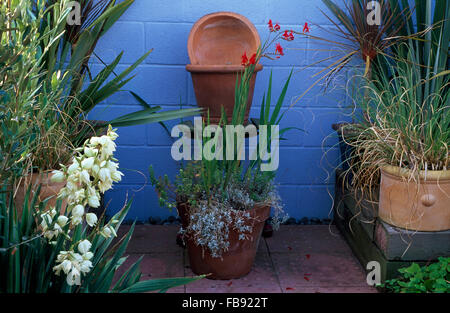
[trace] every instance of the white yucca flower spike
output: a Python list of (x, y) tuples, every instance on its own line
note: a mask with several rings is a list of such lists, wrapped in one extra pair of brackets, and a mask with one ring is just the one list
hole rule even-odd
[[(93, 137), (86, 141), (83, 147), (75, 149), (76, 156), (72, 159), (72, 163), (69, 167), (61, 166), (61, 170), (52, 171), (52, 180), (56, 182), (67, 182), (61, 190), (57, 198), (66, 200), (69, 215), (60, 215), (54, 224), (53, 220), (57, 213), (54, 209), (41, 215), (42, 219), (41, 225), (45, 236), (50, 240), (63, 232), (63, 228), (71, 221), (71, 227), (81, 224), (84, 219), (91, 228), (98, 224), (98, 216), (93, 213), (86, 213), (85, 207), (96, 208), (100, 206), (100, 198), (101, 194), (112, 188), (113, 183), (121, 180), (122, 173), (118, 171), (118, 161), (112, 156), (117, 147), (114, 141), (119, 136), (109, 125), (107, 135), (97, 137)], [(81, 275), (89, 273), (93, 265), (91, 261), (94, 255), (90, 250), (92, 246), (90, 241), (82, 238), (76, 246), (78, 253), (72, 251), (60, 251), (56, 260), (57, 265), (52, 268), (57, 276), (62, 272), (66, 275), (67, 285), (81, 285)], [(107, 238), (117, 235), (115, 229), (108, 224), (100, 229), (93, 229), (96, 233)], [(70, 229), (64, 233), (66, 240), (72, 240), (68, 233)], [(53, 223), (53, 229), (49, 228)]]

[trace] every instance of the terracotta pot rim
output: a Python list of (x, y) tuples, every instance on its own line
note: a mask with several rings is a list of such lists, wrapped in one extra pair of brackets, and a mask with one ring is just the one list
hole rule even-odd
[[(189, 64), (187, 65), (186, 66), (186, 70), (190, 72), (194, 72), (215, 73), (239, 73), (243, 71), (244, 70), (244, 66), (240, 65), (203, 65), (193, 64)], [(254, 73), (261, 71), (264, 67), (260, 64), (256, 64), (255, 68)]]
[[(450, 170), (444, 171), (434, 171), (428, 170), (430, 171), (420, 171), (419, 174), (420, 179), (425, 181), (445, 181), (450, 180)], [(396, 166), (389, 165), (385, 165), (381, 167), (381, 172), (398, 178), (407, 178), (411, 177), (412, 170), (403, 168)]]
[[(271, 205), (267, 203), (263, 202), (255, 202), (251, 209), (247, 210), (244, 210), (247, 212), (259, 209), (264, 208), (270, 207), (271, 209)], [(178, 202), (177, 200), (177, 206), (180, 205), (184, 205), (188, 207), (190, 207), (189, 202), (187, 201), (182, 201)]]
[(228, 11), (220, 11), (205, 15), (198, 20), (193, 26), (190, 32), (188, 39), (188, 53), (191, 63), (199, 63), (195, 56), (193, 45), (194, 36), (199, 28), (199, 27), (210, 19), (220, 16), (237, 19), (243, 22), (249, 29), (255, 39), (257, 47), (261, 46), (261, 40), (258, 32), (256, 28), (250, 20), (244, 16), (240, 14)]

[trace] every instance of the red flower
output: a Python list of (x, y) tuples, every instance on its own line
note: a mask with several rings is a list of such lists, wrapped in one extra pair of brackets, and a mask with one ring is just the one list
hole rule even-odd
[(256, 63), (256, 53), (252, 55), (249, 61), (249, 65), (255, 65)]
[(268, 23), (268, 25), (270, 32), (273, 32), (274, 31), (274, 27), (271, 18)]
[(306, 22), (303, 28), (303, 33), (309, 33), (310, 31), (309, 27), (307, 22)]
[(294, 39), (293, 31), (291, 29), (290, 33), (287, 29), (282, 36), (283, 39), (289, 41), (295, 40)]
[(283, 56), (284, 54), (282, 46), (278, 43), (276, 45), (276, 50), (275, 54), (279, 54), (279, 55)]
[(244, 54), (242, 56), (242, 60), (241, 64), (244, 66), (246, 66), (248, 62), (248, 59), (245, 51)]
[(279, 31), (281, 27), (280, 26), (277, 22), (274, 27), (274, 28), (275, 31)]
[(242, 58), (241, 65), (242, 65), (246, 67), (250, 65), (252, 65), (256, 64), (256, 57), (257, 57), (256, 53), (253, 54), (249, 60), (247, 56), (245, 51), (243, 55), (242, 54)]

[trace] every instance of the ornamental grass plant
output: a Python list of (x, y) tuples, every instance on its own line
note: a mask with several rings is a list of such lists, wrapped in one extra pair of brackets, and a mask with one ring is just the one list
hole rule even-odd
[(450, 39), (450, 4), (446, 1), (437, 1), (433, 12), (431, 1), (418, 1), (414, 17), (406, 17), (406, 23), (399, 33), (404, 40), (391, 48), (393, 57), (384, 61), (387, 66), (380, 67), (377, 80), (367, 79), (359, 94), (354, 97), (354, 104), (365, 113), (359, 117), (357, 128), (359, 135), (349, 142), (355, 149), (356, 161), (353, 166), (355, 187), (362, 188), (372, 185), (380, 167), (387, 165), (399, 167), (406, 171), (409, 180), (419, 181), (419, 174), (424, 174), (428, 171), (447, 171), (449, 163), (450, 127), (450, 73), (448, 60)]

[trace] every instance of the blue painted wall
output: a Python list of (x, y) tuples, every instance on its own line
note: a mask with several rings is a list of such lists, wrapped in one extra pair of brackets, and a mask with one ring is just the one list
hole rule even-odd
[[(169, 1), (153, 0), (136, 0), (130, 9), (100, 42), (96, 51), (105, 61), (110, 62), (123, 50), (125, 51), (120, 69), (124, 69), (151, 48), (155, 50), (135, 72), (136, 76), (126, 87), (142, 96), (149, 103), (167, 108), (187, 107), (196, 105), (190, 74), (185, 69), (185, 64), (189, 62), (187, 51), (187, 38), (193, 23), (205, 14), (220, 11), (233, 11), (248, 17), (256, 26), (263, 42), (268, 37), (267, 22), (269, 18), (287, 28), (301, 31), (303, 23), (310, 22), (312, 33), (324, 35), (332, 26), (319, 10), (324, 8), (320, 0), (173, 0)], [(334, 191), (334, 168), (339, 162), (338, 142), (331, 129), (331, 124), (349, 119), (343, 113), (342, 108), (349, 103), (342, 88), (336, 88), (323, 95), (317, 86), (285, 116), (282, 127), (294, 126), (304, 129), (306, 133), (294, 131), (287, 135), (288, 140), (282, 142), (280, 152), (280, 165), (277, 178), (280, 193), (289, 215), (296, 218), (307, 217), (328, 218), (330, 213)], [(173, 141), (157, 123), (156, 125), (119, 128), (118, 150), (116, 154), (125, 175), (121, 182), (105, 196), (111, 213), (123, 206), (126, 196), (135, 198), (129, 217), (145, 221), (151, 216), (166, 217), (172, 213), (158, 206), (157, 197), (148, 179), (148, 165), (153, 164), (158, 174), (174, 177), (179, 164), (170, 157), (170, 147)], [(327, 53), (305, 50), (319, 48), (314, 43), (301, 39), (288, 44), (282, 40), (283, 46), (304, 50), (285, 50), (286, 56), (276, 61), (263, 60), (264, 70), (258, 74), (251, 116), (258, 116), (259, 106), (268, 82), (270, 71), (273, 71), (274, 95), (278, 96), (291, 68), (296, 68), (285, 105), (286, 109), (294, 98), (302, 93), (315, 81), (311, 77), (320, 67), (299, 71), (304, 66), (324, 57)], [(124, 90), (95, 109), (90, 118), (106, 120), (139, 109), (137, 102)], [(97, 73), (103, 66), (95, 59), (91, 69)], [(348, 75), (343, 72), (339, 78), (337, 86), (344, 85)], [(174, 125), (176, 120), (167, 124)]]

